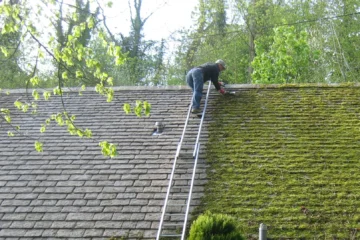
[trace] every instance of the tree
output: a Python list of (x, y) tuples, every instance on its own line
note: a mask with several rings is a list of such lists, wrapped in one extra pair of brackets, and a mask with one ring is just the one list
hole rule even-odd
[[(20, 60), (23, 54), (20, 49), (21, 41), (21, 36), (18, 32), (13, 32), (6, 35), (0, 35), (0, 44), (1, 48), (0, 55), (0, 79), (2, 83), (2, 88), (12, 88), (16, 86), (23, 85), (23, 87), (25, 83), (24, 79), (26, 78), (27, 74), (21, 69), (20, 64)], [(4, 23), (9, 20), (1, 18), (0, 21)], [(13, 6), (15, 5), (15, 1), (10, 1), (9, 4)], [(1, 33), (6, 30), (1, 28), (0, 28)]]
[[(112, 87), (113, 83), (113, 79), (103, 68), (101, 63), (93, 53), (92, 49), (86, 45), (88, 39), (96, 34), (98, 38), (102, 39), (102, 46), (107, 49), (107, 54), (113, 57), (115, 65), (121, 65), (125, 61), (125, 57), (120, 48), (113, 43), (106, 40), (104, 33), (101, 29), (96, 27), (96, 14), (91, 14), (86, 18), (80, 18), (81, 13), (77, 10), (81, 9), (84, 10), (81, 6), (82, 1), (77, 1), (78, 6), (67, 4), (69, 13), (65, 19), (62, 14), (49, 16), (44, 16), (44, 8), (51, 9), (56, 9), (56, 4), (60, 4), (60, 10), (64, 4), (62, 1), (58, 3), (51, 0), (39, 0), (36, 5), (30, 4), (26, 1), (6, 1), (0, 7), (0, 12), (1, 20), (4, 26), (1, 32), (1, 39), (10, 39), (12, 34), (18, 34), (21, 39), (30, 39), (33, 45), (24, 45), (23, 48), (32, 48), (35, 46), (37, 50), (37, 54), (34, 61), (29, 63), (31, 70), (30, 76), (27, 82), (27, 86), (35, 88), (32, 93), (33, 100), (22, 102), (17, 100), (14, 104), (20, 111), (27, 112), (30, 110), (36, 115), (37, 107), (36, 101), (41, 97), (37, 88), (43, 80), (38, 65), (38, 60), (47, 57), (57, 64), (57, 85), (52, 92), (48, 91), (43, 92), (43, 97), (46, 101), (53, 95), (63, 96), (62, 88), (68, 81), (70, 77), (78, 79), (85, 79), (82, 67), (86, 68), (87, 72), (92, 74), (92, 77), (97, 80), (96, 91), (100, 94), (106, 96), (108, 102), (112, 101), (114, 94)], [(55, 122), (61, 126), (66, 125), (70, 134), (89, 138), (93, 137), (90, 129), (80, 129), (75, 123), (76, 116), (67, 111), (66, 107), (62, 100), (62, 105), (63, 111), (48, 117), (40, 128), (40, 132), (45, 132), (47, 127), (51, 122)], [(40, 19), (43, 20), (49, 17), (53, 22), (57, 22), (58, 32), (58, 38), (62, 40), (57, 42), (55, 38), (52, 37), (46, 41), (46, 33), (38, 30), (37, 25)], [(0, 111), (0, 119), (11, 126), (15, 130), (8, 132), (9, 137), (20, 132), (20, 126), (12, 126), (11, 113), (9, 109), (2, 108)], [(104, 155), (112, 157), (116, 155), (116, 148), (114, 144), (104, 141), (99, 144)], [(146, 102), (137, 102), (134, 112), (140, 116), (143, 109), (149, 115), (150, 105)], [(62, 27), (63, 21), (70, 26), (67, 35), (63, 34)], [(42, 152), (42, 144), (40, 140), (35, 142), (35, 149)], [(2, 52), (9, 52), (10, 46), (1, 46)], [(130, 105), (126, 104), (124, 108), (127, 112), (131, 111)], [(76, 63), (83, 63), (83, 65), (76, 65)]]
[[(75, 0), (74, 11), (71, 16), (64, 12), (64, 8), (68, 5), (65, 5), (63, 0), (58, 2), (58, 16), (52, 22), (56, 32), (55, 36), (57, 37), (56, 40), (58, 44), (58, 51), (62, 51), (66, 47), (69, 36), (71, 38), (73, 32), (75, 27), (90, 18), (94, 19), (93, 25), (94, 24), (93, 28), (95, 29), (98, 22), (97, 18), (99, 13), (99, 8), (98, 6), (94, 12), (90, 12), (90, 4), (89, 0), (85, 2), (82, 0)], [(69, 76), (66, 82), (62, 83), (70, 86), (79, 86), (83, 84), (94, 86), (99, 82), (88, 70), (85, 65), (86, 65), (85, 61), (74, 58), (73, 66), (68, 66), (68, 69), (71, 69), (71, 72), (77, 72), (77, 74)], [(85, 28), (82, 33), (78, 40), (78, 41), (82, 46), (87, 47), (89, 46), (91, 35), (91, 28)], [(65, 70), (61, 62), (55, 62), (57, 68), (61, 73)], [(78, 77), (81, 75), (82, 77)]]
[(23, 53), (19, 49), (21, 43), (20, 34), (16, 33), (12, 33), (5, 36), (0, 35), (0, 44), (1, 48), (0, 57), (0, 79), (3, 88), (13, 88), (19, 86), (25, 86), (25, 80), (27, 76), (26, 72), (22, 70), (20, 66)]
[(309, 45), (307, 40), (308, 36), (306, 31), (297, 32), (294, 26), (283, 26), (281, 27), (274, 28), (275, 35), (269, 51), (266, 51), (265, 48), (260, 45), (256, 45), (256, 56), (252, 64), (254, 71), (252, 75), (253, 81), (255, 83), (278, 83), (282, 84), (289, 83), (297, 83), (306, 82), (310, 68), (311, 62), (315, 56), (311, 53)]

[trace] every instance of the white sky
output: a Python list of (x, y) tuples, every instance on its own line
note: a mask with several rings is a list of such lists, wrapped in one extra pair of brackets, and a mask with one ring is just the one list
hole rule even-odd
[[(162, 38), (166, 38), (174, 31), (184, 28), (189, 28), (194, 24), (191, 18), (191, 15), (195, 8), (198, 2), (197, 0), (143, 0), (142, 13), (142, 18), (146, 17), (153, 12), (152, 16), (149, 18), (144, 27), (144, 35), (146, 39), (157, 40), (161, 40)], [(132, 3), (135, 0), (113, 0), (113, 5), (111, 9), (105, 8), (107, 18), (109, 27), (116, 33), (120, 32), (126, 35), (129, 33), (130, 25), (130, 13), (128, 1)]]

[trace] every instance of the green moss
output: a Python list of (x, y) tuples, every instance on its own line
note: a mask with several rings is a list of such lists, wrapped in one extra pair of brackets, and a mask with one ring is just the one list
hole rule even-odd
[(360, 88), (346, 85), (314, 87), (310, 86), (291, 86), (287, 85), (276, 88), (260, 88), (243, 90), (234, 97), (223, 98), (217, 98), (211, 113), (213, 121), (209, 128), (210, 133), (206, 157), (210, 166), (208, 174), (209, 181), (206, 187), (201, 211), (209, 210), (213, 212), (230, 214), (239, 220), (243, 231), (248, 239), (257, 235), (259, 224), (263, 222), (269, 226), (269, 237), (276, 239), (284, 238), (303, 239), (323, 239), (328, 238), (347, 239), (360, 236), (356, 231), (360, 224), (360, 150), (359, 146), (360, 140)]

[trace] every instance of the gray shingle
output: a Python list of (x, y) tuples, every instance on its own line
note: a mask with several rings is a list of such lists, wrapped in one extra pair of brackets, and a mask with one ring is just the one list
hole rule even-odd
[[(112, 159), (102, 156), (97, 141), (71, 136), (67, 133), (65, 128), (50, 124), (45, 134), (40, 134), (38, 130), (46, 117), (57, 111), (61, 111), (59, 97), (52, 97), (50, 101), (39, 101), (39, 116), (33, 116), (14, 110), (13, 102), (18, 98), (24, 96), (24, 92), (11, 93), (10, 95), (0, 95), (0, 105), (8, 108), (15, 113), (12, 121), (21, 123), (21, 129), (34, 137), (40, 137), (44, 142), (44, 153), (36, 153), (33, 140), (18, 136), (7, 138), (7, 129), (0, 127), (0, 150), (1, 154), (0, 165), (0, 216), (3, 229), (1, 234), (7, 234), (7, 238), (50, 239), (56, 238), (71, 239), (106, 239), (112, 236), (124, 236), (128, 233), (132, 236), (142, 235), (148, 239), (154, 239), (157, 229), (156, 223), (160, 220), (161, 202), (164, 198), (175, 152), (185, 119), (190, 98), (190, 89), (175, 89), (152, 89), (116, 91), (116, 98), (112, 103), (108, 103), (95, 92), (85, 91), (82, 97), (78, 97), (77, 91), (63, 97), (69, 112), (77, 114), (76, 122), (79, 126), (92, 129), (94, 138), (108, 140), (118, 145), (119, 156)], [(138, 99), (148, 100), (152, 105), (151, 117), (139, 118), (132, 114), (126, 115), (121, 109), (124, 102), (131, 103)], [(165, 133), (160, 136), (151, 136), (156, 121), (163, 121), (166, 125)], [(21, 226), (33, 226), (33, 229), (24, 230)]]

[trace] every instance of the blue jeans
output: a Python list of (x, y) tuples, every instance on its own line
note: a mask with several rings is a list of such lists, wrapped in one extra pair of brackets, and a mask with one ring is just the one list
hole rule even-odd
[(191, 88), (193, 92), (192, 104), (192, 108), (195, 109), (201, 108), (200, 107), (200, 102), (202, 97), (203, 85), (204, 83), (203, 78), (203, 74), (201, 69), (199, 68), (193, 68), (187, 73), (186, 78), (187, 83)]

